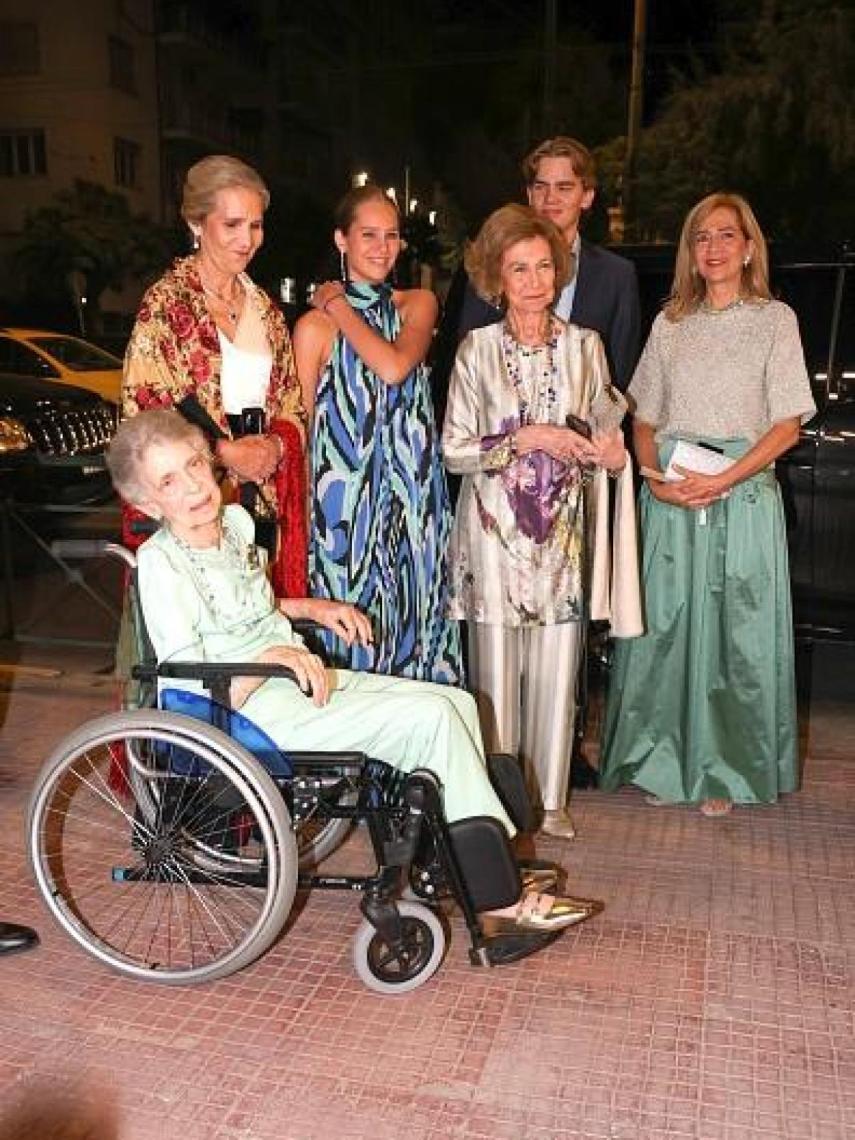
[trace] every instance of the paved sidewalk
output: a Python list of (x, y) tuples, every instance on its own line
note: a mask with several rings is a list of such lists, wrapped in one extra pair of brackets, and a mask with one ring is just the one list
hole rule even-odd
[[(113, 682), (90, 671), (99, 660), (25, 654), (27, 666), (63, 671), (0, 673), (0, 834), (0, 916), (37, 925), (43, 938), (38, 952), (0, 960), (0, 1140), (249, 1140), (448, 1140), (565, 1140), (661, 1140), (672, 1137), (712, 1140), (841, 1140), (855, 1135), (855, 719), (851, 702), (851, 652), (822, 654), (821, 675), (804, 725), (805, 789), (772, 808), (737, 809), (725, 820), (708, 820), (687, 809), (648, 806), (638, 792), (575, 794), (574, 812), (581, 834), (576, 842), (538, 841), (538, 852), (568, 866), (572, 890), (606, 900), (605, 914), (569, 932), (539, 957), (491, 972), (469, 967), (461, 922), (453, 918), (450, 954), (436, 978), (411, 996), (388, 999), (367, 992), (352, 973), (349, 942), (360, 920), (355, 898), (337, 894), (311, 896), (287, 934), (262, 960), (232, 979), (192, 989), (171, 989), (128, 982), (86, 957), (54, 926), (36, 897), (23, 857), (24, 809), (36, 769), (62, 735), (114, 703)], [(358, 834), (342, 856), (352, 865), (363, 857)]]

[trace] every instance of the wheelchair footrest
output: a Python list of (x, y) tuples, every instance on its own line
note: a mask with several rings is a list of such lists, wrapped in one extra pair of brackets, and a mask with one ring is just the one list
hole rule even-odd
[[(519, 961), (541, 950), (559, 937), (561, 930), (547, 933), (500, 934), (489, 938), (484, 942), (483, 949), (490, 966), (501, 966)], [(483, 964), (478, 951), (473, 948), (470, 952), (470, 960), (473, 965)]]

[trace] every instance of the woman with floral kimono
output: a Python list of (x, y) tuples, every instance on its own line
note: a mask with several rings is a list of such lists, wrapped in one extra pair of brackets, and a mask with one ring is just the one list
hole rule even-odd
[(227, 495), (240, 501), (254, 516), (258, 537), (273, 555), (273, 584), (277, 595), (300, 596), (306, 594), (306, 548), (304, 446), (304, 415), (288, 331), (283, 315), (245, 271), (263, 241), (263, 222), (270, 195), (258, 172), (235, 158), (215, 154), (200, 161), (187, 171), (181, 213), (192, 234), (194, 253), (179, 260), (145, 293), (126, 353), (122, 403), (124, 418), (149, 409), (175, 406), (205, 431), (225, 478)]

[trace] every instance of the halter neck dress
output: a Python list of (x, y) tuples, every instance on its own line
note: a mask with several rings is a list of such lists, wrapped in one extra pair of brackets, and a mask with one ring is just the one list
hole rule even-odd
[[(446, 480), (440, 456), (427, 370), (421, 363), (399, 384), (387, 384), (366, 365), (343, 336), (339, 335), (317, 389), (311, 449), (311, 528), (309, 563), (310, 592), (315, 596), (352, 602), (370, 616), (374, 629), (374, 646), (348, 646), (329, 634), (325, 639), (326, 652), (334, 662), (347, 667), (454, 684), (463, 680), (457, 624), (445, 618), (447, 588), (446, 553), (450, 528), (450, 508)], [(400, 332), (401, 320), (388, 285), (347, 284), (347, 298), (362, 319), (391, 342)]]

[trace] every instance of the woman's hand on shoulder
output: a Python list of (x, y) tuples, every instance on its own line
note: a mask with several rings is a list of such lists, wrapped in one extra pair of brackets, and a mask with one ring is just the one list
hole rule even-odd
[(344, 284), (340, 281), (333, 280), (321, 283), (316, 286), (310, 302), (313, 309), (327, 315), (331, 320), (335, 321), (336, 309), (340, 306), (350, 308), (350, 303), (347, 297)]
[(259, 663), (277, 664), (288, 668), (292, 671), (301, 690), (310, 697), (316, 706), (321, 707), (328, 703), (330, 693), (328, 672), (322, 659), (301, 645), (275, 645), (266, 650), (255, 660)]

